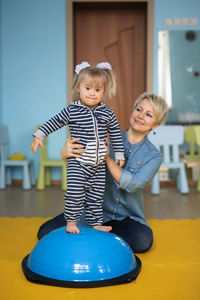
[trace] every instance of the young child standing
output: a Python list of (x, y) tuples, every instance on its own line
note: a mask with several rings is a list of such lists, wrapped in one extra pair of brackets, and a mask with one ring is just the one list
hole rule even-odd
[(109, 98), (116, 93), (116, 80), (111, 66), (108, 62), (98, 64), (95, 66), (90, 66), (87, 62), (83, 62), (75, 67), (75, 71), (76, 75), (73, 90), (73, 102), (39, 128), (34, 134), (34, 139), (31, 145), (31, 150), (35, 153), (39, 145), (43, 147), (43, 139), (49, 134), (61, 128), (65, 125), (69, 125), (71, 138), (80, 138), (79, 142), (84, 148), (84, 153), (79, 157), (72, 157), (67, 160), (67, 191), (65, 194), (65, 201), (64, 214), (67, 224), (66, 231), (72, 233), (80, 233), (77, 223), (84, 209), (85, 211), (87, 223), (95, 229), (106, 231), (111, 231), (111, 226), (102, 226), (103, 218), (103, 214), (102, 205), (105, 186), (105, 172), (106, 140), (108, 133), (111, 140), (115, 154), (115, 161), (122, 167), (124, 163), (124, 149), (119, 126), (113, 111), (103, 103), (103, 98)]

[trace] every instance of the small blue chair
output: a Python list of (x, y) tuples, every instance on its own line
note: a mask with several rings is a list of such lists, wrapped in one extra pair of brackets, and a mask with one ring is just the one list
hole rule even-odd
[[(177, 178), (177, 188), (181, 193), (185, 194), (189, 192), (188, 182), (185, 170), (185, 163), (180, 160), (179, 153), (179, 145), (183, 144), (184, 140), (184, 127), (180, 125), (162, 125), (153, 130), (149, 133), (148, 138), (160, 151), (163, 156), (163, 161), (160, 168), (167, 169), (178, 169)], [(151, 191), (152, 194), (160, 194), (160, 189), (159, 176), (158, 171), (152, 180)]]
[(9, 160), (8, 157), (8, 153), (9, 139), (8, 130), (7, 126), (0, 126), (0, 189), (5, 189), (7, 184), (11, 185), (12, 180), (11, 169), (13, 167), (22, 167), (23, 169), (23, 189), (28, 190), (26, 189), (31, 189), (31, 186), (35, 184), (35, 180), (33, 166), (31, 161), (26, 159), (24, 160)]

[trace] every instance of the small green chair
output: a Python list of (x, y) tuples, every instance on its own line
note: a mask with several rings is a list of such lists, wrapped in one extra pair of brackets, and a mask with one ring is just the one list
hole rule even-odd
[[(66, 173), (66, 167), (67, 167), (64, 161), (63, 160), (55, 159), (49, 159), (48, 157), (48, 153), (47, 146), (48, 140), (46, 137), (43, 142), (44, 146), (44, 148), (39, 147), (40, 154), (40, 158), (39, 171), (38, 178), (36, 186), (38, 190), (44, 190), (45, 188), (45, 186), (50, 186), (51, 184), (51, 168), (54, 167), (61, 167), (62, 169), (62, 185), (61, 183), (62, 190), (66, 191), (67, 190)], [(36, 130), (41, 126), (38, 126), (34, 129)]]
[(192, 158), (197, 158), (199, 156), (200, 158), (200, 155), (198, 155), (195, 153), (196, 151), (195, 147), (196, 143), (196, 137), (194, 129), (195, 126), (193, 125), (189, 125), (184, 127), (184, 139), (188, 144), (189, 142), (189, 154), (185, 157), (189, 158), (194, 159)]
[[(197, 156), (198, 154), (199, 164), (200, 167), (200, 125), (195, 125), (194, 128), (196, 140), (196, 142), (198, 146), (198, 153)], [(200, 173), (199, 171), (197, 186), (197, 191), (200, 192)]]
[(199, 145), (197, 149), (197, 144), (195, 130), (194, 131), (195, 126), (193, 125), (189, 125), (184, 127), (184, 141), (188, 143), (189, 145), (189, 154), (185, 154), (181, 159), (185, 164), (186, 166), (186, 170), (188, 178), (192, 179), (192, 168), (200, 166), (200, 149)]

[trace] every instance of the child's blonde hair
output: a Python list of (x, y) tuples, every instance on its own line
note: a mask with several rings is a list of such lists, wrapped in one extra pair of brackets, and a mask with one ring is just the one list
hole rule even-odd
[(167, 118), (168, 112), (168, 106), (165, 100), (161, 97), (151, 93), (146, 92), (142, 94), (136, 99), (136, 100), (133, 107), (133, 112), (137, 106), (142, 100), (147, 99), (149, 100), (152, 106), (156, 116), (156, 121), (159, 125), (160, 124), (164, 123)]
[(72, 90), (72, 99), (73, 101), (77, 100), (81, 97), (80, 96), (78, 91), (80, 84), (85, 78), (87, 76), (90, 81), (91, 78), (91, 82), (95, 82), (97, 86), (97, 87), (101, 85), (103, 80), (104, 90), (104, 97), (105, 99), (110, 98), (116, 93), (116, 77), (114, 71), (110, 69), (106, 68), (100, 68), (96, 66), (90, 66), (83, 69), (77, 74), (75, 75), (74, 82)]

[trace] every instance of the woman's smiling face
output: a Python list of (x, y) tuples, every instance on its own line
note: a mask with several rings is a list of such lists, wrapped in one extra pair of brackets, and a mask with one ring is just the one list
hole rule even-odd
[(148, 99), (143, 99), (142, 101), (138, 103), (138, 104), (132, 113), (130, 117), (130, 125), (132, 129), (132, 130), (143, 133), (147, 133), (158, 126), (156, 118), (156, 115), (152, 106), (152, 105)]

